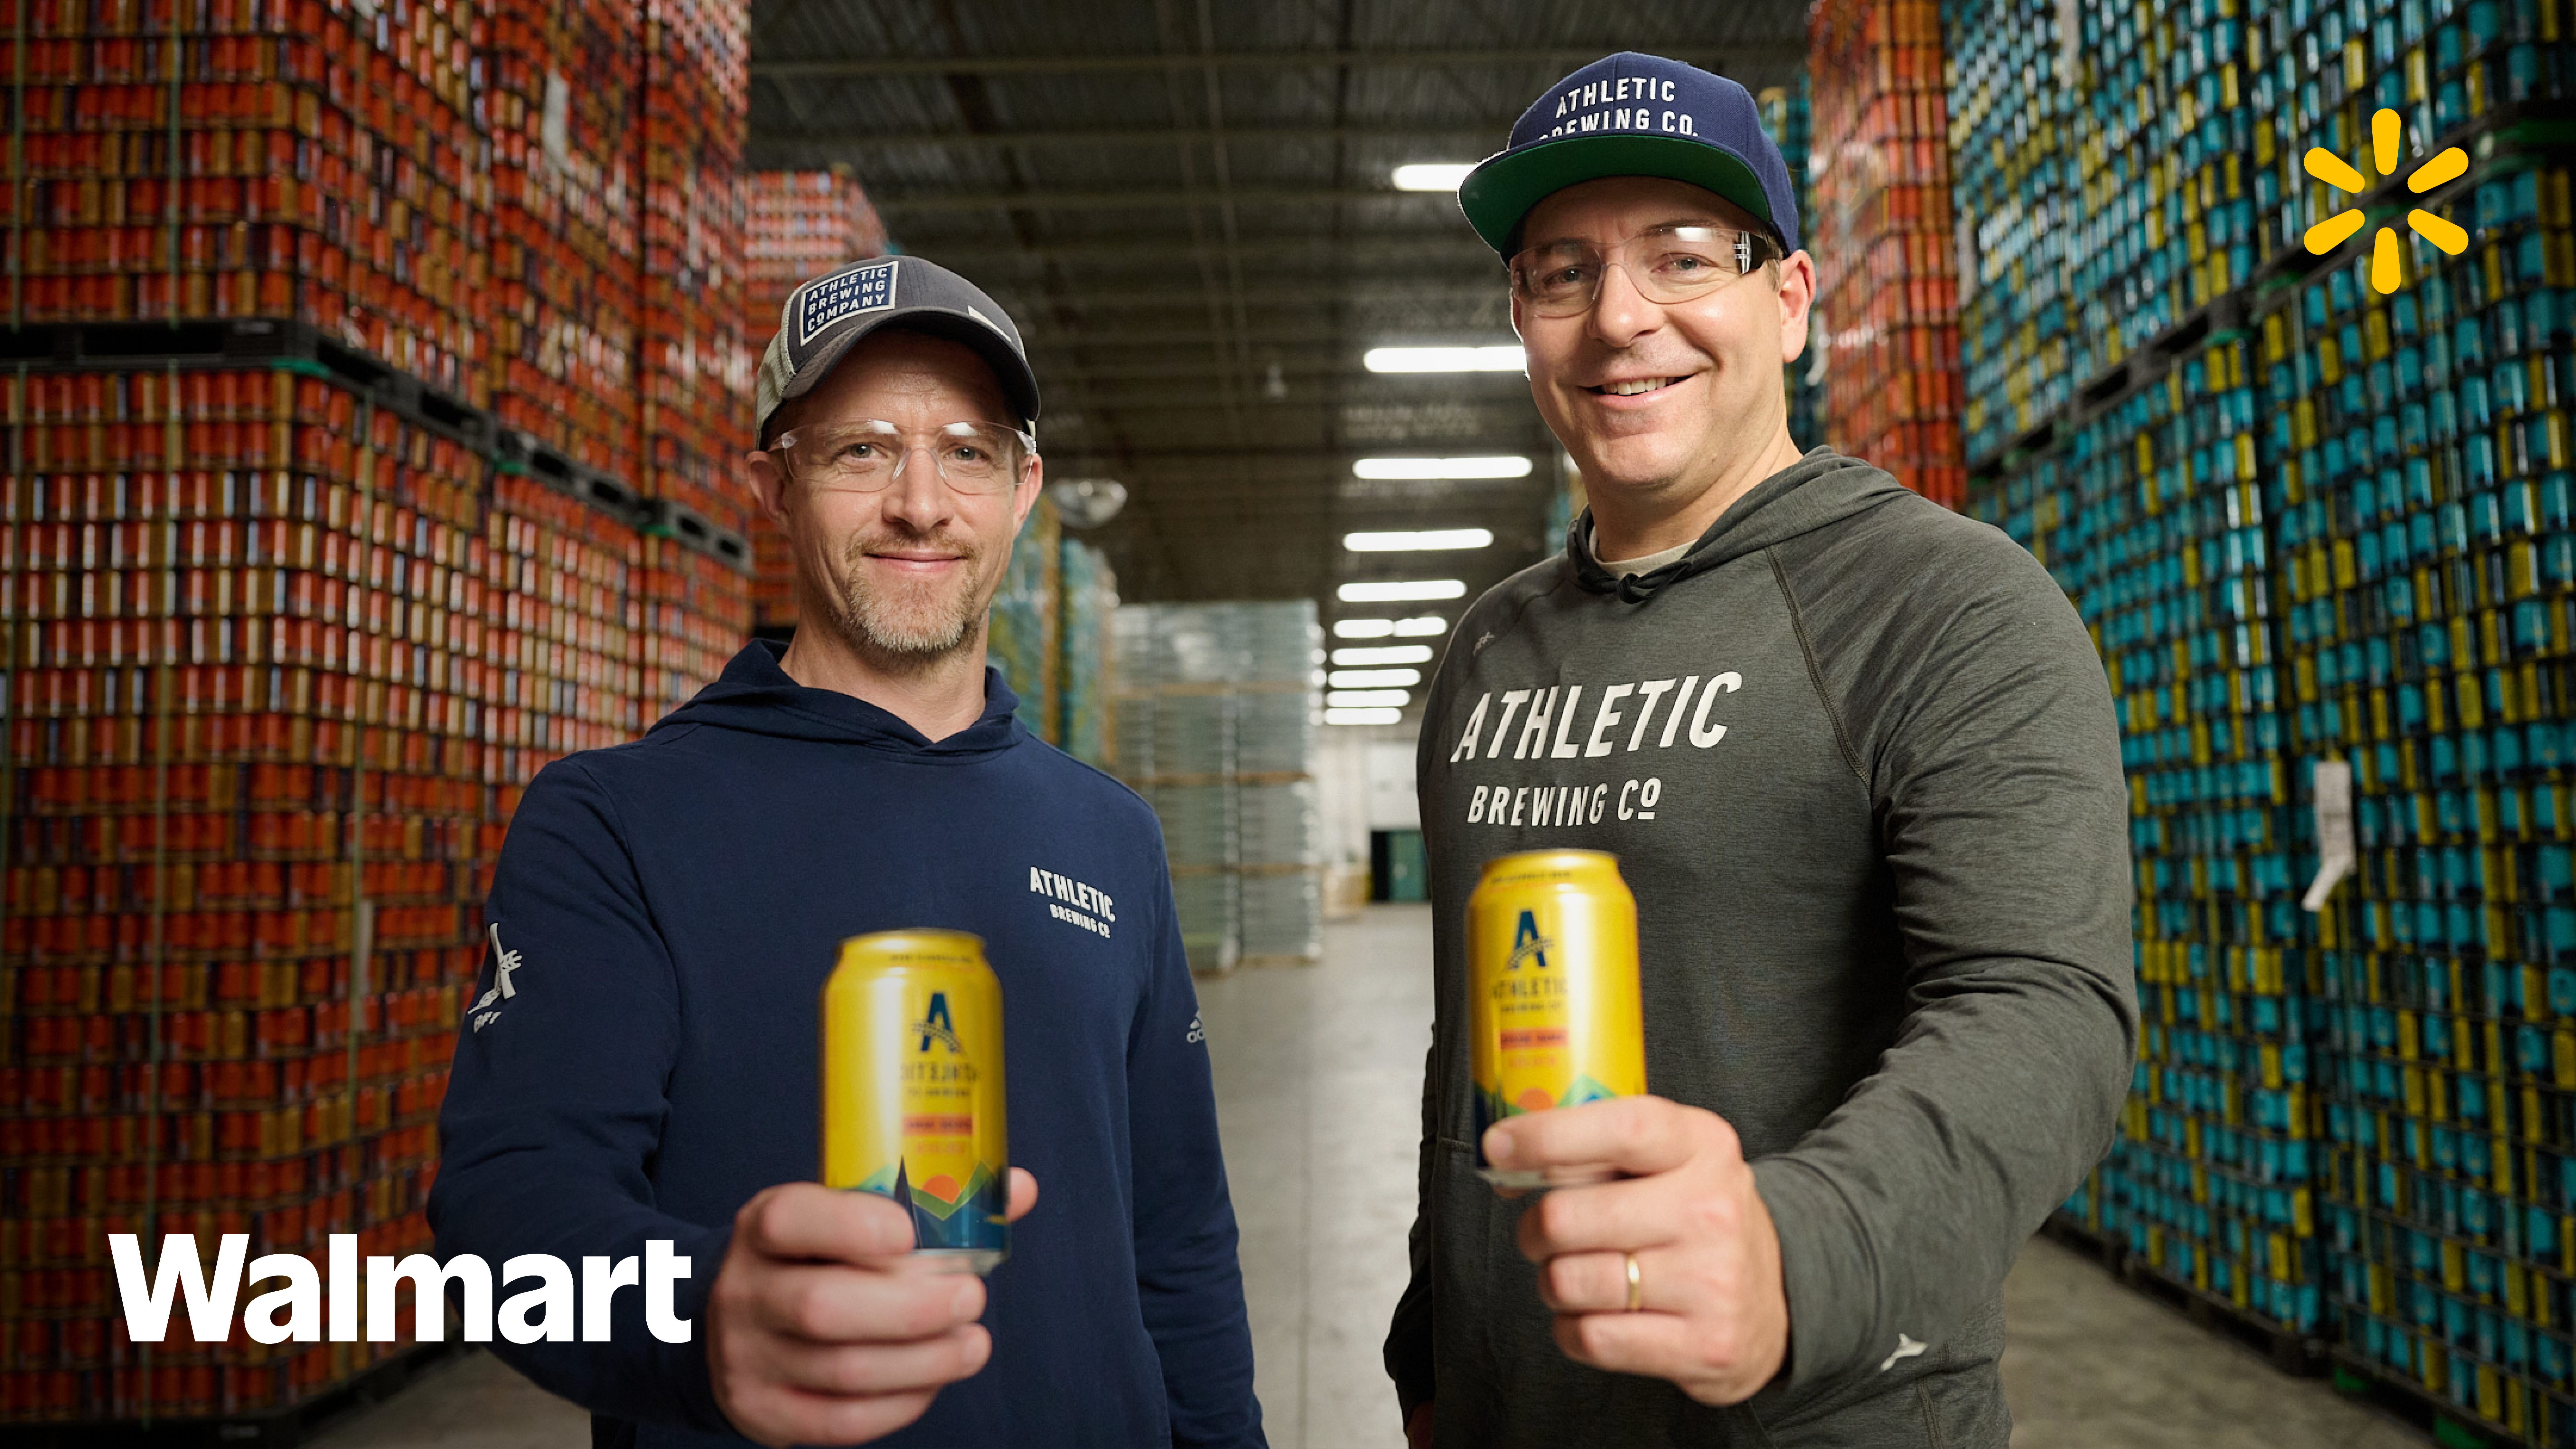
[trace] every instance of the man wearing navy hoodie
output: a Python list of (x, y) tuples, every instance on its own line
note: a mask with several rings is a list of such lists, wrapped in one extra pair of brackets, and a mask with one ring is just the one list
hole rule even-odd
[[(705, 690), (634, 743), (560, 760), (530, 784), (503, 849), (490, 901), (492, 959), (460, 1042), (441, 1124), (445, 1161), (428, 1209), (442, 1254), (645, 1260), (649, 1241), (670, 1240), (685, 1271), (670, 1311), (692, 1330), (675, 1344), (652, 1332), (643, 1291), (614, 1292), (609, 1335), (493, 1347), (536, 1382), (593, 1410), (595, 1444), (1260, 1445), (1263, 1438), (1210, 1077), (1155, 816), (1131, 791), (1027, 735), (1008, 687), (984, 663), (987, 609), (1040, 484), (1036, 384), (1008, 315), (963, 278), (913, 256), (848, 264), (792, 292), (758, 378), (757, 489), (791, 541), (803, 620), (792, 647), (754, 642)], [(913, 1266), (910, 1217), (886, 1198), (818, 1186), (818, 996), (846, 936), (918, 925), (980, 934), (1005, 999), (1014, 1251), (987, 1281)]]

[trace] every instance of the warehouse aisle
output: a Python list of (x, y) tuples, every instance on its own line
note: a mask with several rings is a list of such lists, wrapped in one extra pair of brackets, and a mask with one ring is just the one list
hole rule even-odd
[[(1428, 907), (1385, 905), (1328, 930), (1326, 961), (1314, 969), (1247, 970), (1199, 984), (1243, 1243), (1242, 1259), (1270, 1442), (1279, 1449), (1376, 1449), (1401, 1443), (1392, 1390), (1379, 1363), (1379, 1341), (1406, 1274), (1404, 1236), (1412, 1214), (1420, 1068), (1430, 1020)], [(2405, 1426), (2337, 1396), (2319, 1380), (2295, 1380), (2053, 1243), (2040, 1240), (2026, 1250), (2007, 1287), (2011, 1342), (2003, 1370), (2017, 1421), (2014, 1449), (2405, 1449), (2431, 1442)], [(324, 1449), (587, 1445), (586, 1418), (484, 1355), (441, 1369), (397, 1396), (333, 1424), (313, 1442)]]

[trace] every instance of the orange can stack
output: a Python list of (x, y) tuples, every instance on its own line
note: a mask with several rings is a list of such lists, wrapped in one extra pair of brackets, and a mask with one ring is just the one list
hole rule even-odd
[[(779, 327), (787, 293), (799, 282), (847, 261), (882, 255), (890, 248), (885, 228), (857, 181), (841, 170), (751, 172), (746, 179), (746, 253), (748, 272), (744, 334), (748, 358), (755, 365)], [(749, 530), (756, 569), (753, 582), (756, 624), (763, 630), (791, 628), (798, 619), (792, 567), (786, 559), (784, 535), (753, 507)]]
[(398, 1352), (399, 1344), (132, 1344), (116, 1316), (106, 1234), (142, 1233), (149, 1261), (167, 1233), (249, 1233), (253, 1252), (322, 1253), (327, 1233), (356, 1233), (364, 1254), (407, 1253), (429, 1242), (420, 1210), (436, 1162), (435, 1126), (463, 996), (477, 967), (492, 803), (490, 620), (504, 611), (477, 528), (483, 463), (473, 436), (383, 404), (368, 390), (311, 363), (242, 369), (161, 367), (6, 377), (11, 462), (0, 541), (0, 714), (7, 893), (0, 945), (0, 1419), (68, 1421), (258, 1414), (289, 1408)]
[(368, 18), (327, 0), (223, 0), (203, 6), (129, 0), (93, 5), (0, 0), (0, 61), (22, 129), (8, 243), (13, 262), (4, 297), (9, 323), (260, 317), (308, 323), (447, 392), (481, 402), (488, 208), (473, 45), (490, 12), (469, 0), (428, 0)]
[(1822, 0), (1810, 14), (1812, 216), (1808, 226), (1829, 350), (1824, 420), (1834, 447), (1884, 468), (1910, 487), (1954, 508), (1964, 501), (1966, 477), (1958, 421), (1963, 395), (1946, 95), (1939, 8), (1932, 0)]
[(639, 345), (639, 189), (637, 140), (642, 128), (642, 11), (626, 0), (564, 0), (558, 4), (495, 10), (487, 55), (492, 143), (492, 324), (490, 374), (492, 405), (503, 423), (561, 451), (574, 462), (632, 484), (641, 474), (637, 356)]
[(647, 8), (644, 158), (644, 354), (641, 379), (649, 468), (642, 481), (645, 495), (686, 507), (725, 531), (741, 534), (753, 512), (739, 457), (749, 445), (752, 357), (745, 352), (743, 151), (748, 123), (748, 12), (741, 0), (652, 0)]

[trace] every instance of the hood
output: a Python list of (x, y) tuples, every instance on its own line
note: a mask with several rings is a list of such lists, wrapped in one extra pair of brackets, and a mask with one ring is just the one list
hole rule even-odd
[(652, 726), (648, 734), (690, 725), (703, 725), (786, 738), (865, 745), (907, 754), (965, 757), (989, 754), (1012, 746), (1025, 731), (1013, 714), (1019, 702), (995, 668), (985, 669), (985, 709), (973, 725), (935, 743), (891, 712), (849, 694), (800, 685), (780, 665), (786, 646), (778, 641), (754, 639), (729, 662), (719, 678)]
[(1674, 582), (1786, 540), (1898, 500), (1917, 496), (1881, 469), (1819, 445), (1791, 465), (1763, 480), (1730, 505), (1680, 559), (1642, 575), (1616, 576), (1597, 561), (1590, 545), (1592, 520), (1588, 507), (1569, 527), (1565, 551), (1579, 585), (1590, 592), (1612, 594), (1631, 604), (1642, 604)]

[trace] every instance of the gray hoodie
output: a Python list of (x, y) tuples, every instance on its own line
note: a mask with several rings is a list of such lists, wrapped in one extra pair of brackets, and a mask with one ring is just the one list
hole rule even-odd
[[(1413, 1272), (1385, 1350), (1405, 1408), (1434, 1399), (1440, 1445), (2004, 1446), (2001, 1282), (2022, 1243), (2109, 1145), (2136, 1042), (2125, 793), (2105, 672), (2073, 608), (2037, 561), (2001, 533), (1920, 498), (1877, 469), (1819, 448), (1745, 494), (1679, 562), (1616, 580), (1593, 559), (1586, 514), (1562, 553), (1493, 588), (1461, 619), (1429, 695), (1417, 761), (1435, 915), (1437, 1025), (1427, 1067)], [(1563, 1356), (1513, 1235), (1519, 1210), (1475, 1177), (1463, 948), (1464, 906), (1486, 859), (1547, 846), (1613, 851), (1639, 905), (1649, 1090), (1720, 1114), (1737, 1130), (1779, 1234), (1792, 1335), (1788, 1367), (1747, 1406), (1708, 1409), (1661, 1380), (1600, 1373)]]

